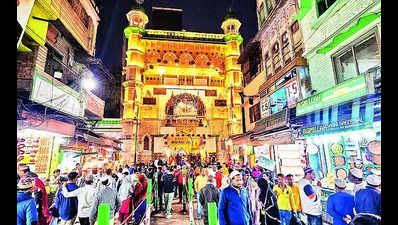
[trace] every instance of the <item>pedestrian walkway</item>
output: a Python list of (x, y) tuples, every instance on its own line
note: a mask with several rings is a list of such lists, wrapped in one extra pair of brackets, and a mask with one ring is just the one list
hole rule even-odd
[[(170, 219), (166, 219), (164, 215), (164, 212), (161, 212), (152, 216), (151, 219), (151, 224), (162, 225), (169, 225), (173, 224), (180, 225), (189, 225), (189, 215), (188, 213), (185, 215), (181, 212), (183, 208), (183, 205), (178, 203), (178, 199), (174, 199), (172, 203), (172, 216)], [(196, 202), (194, 199), (193, 203), (194, 207), (194, 211), (195, 225), (199, 225), (198, 221), (195, 215), (196, 206)], [(189, 212), (188, 204), (186, 208)]]

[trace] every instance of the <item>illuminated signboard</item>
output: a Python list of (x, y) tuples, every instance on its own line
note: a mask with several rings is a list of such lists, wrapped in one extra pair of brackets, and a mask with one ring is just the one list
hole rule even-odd
[(227, 106), (226, 100), (221, 99), (217, 99), (216, 101), (215, 99), (215, 106)]
[(294, 80), (285, 86), (286, 90), (287, 98), (288, 102), (288, 106), (292, 106), (296, 104), (298, 101), (300, 97), (299, 92), (297, 81), (297, 80), (294, 79)]
[(40, 74), (36, 70), (33, 79), (33, 85), (30, 100), (65, 113), (78, 117), (84, 117), (84, 96), (80, 93), (67, 86), (66, 85), (46, 77)]
[(166, 95), (166, 90), (167, 92), (166, 88), (154, 88), (153, 91), (154, 95)]
[(217, 96), (217, 90), (205, 90), (205, 96)]
[(143, 100), (143, 104), (146, 105), (156, 105), (156, 98), (144, 97)]
[(305, 137), (324, 134), (335, 133), (341, 132), (341, 131), (349, 129), (355, 130), (359, 129), (363, 129), (372, 127), (371, 123), (367, 121), (350, 119), (348, 120), (344, 120), (327, 124), (311, 126), (303, 128), (302, 129), (303, 137)]
[(147, 35), (152, 35), (163, 36), (179, 38), (185, 37), (186, 38), (200, 38), (211, 39), (215, 39), (224, 40), (222, 39), (226, 36), (223, 34), (204, 33), (190, 32), (172, 31), (152, 30), (149, 29), (145, 31)]
[(360, 97), (369, 94), (366, 84), (366, 79), (364, 75), (362, 75), (346, 81), (338, 85), (328, 89), (320, 93), (305, 99), (297, 103), (296, 112), (296, 116), (298, 116), (318, 110), (324, 108)]
[(284, 108), (287, 107), (287, 99), (285, 87), (282, 87), (269, 96), (271, 108), (271, 115), (280, 111)]

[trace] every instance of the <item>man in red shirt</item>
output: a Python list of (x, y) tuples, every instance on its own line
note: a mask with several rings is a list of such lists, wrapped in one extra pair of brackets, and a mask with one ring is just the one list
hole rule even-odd
[(216, 174), (216, 185), (217, 189), (220, 189), (221, 188), (223, 173), (223, 171), (221, 166), (218, 166)]

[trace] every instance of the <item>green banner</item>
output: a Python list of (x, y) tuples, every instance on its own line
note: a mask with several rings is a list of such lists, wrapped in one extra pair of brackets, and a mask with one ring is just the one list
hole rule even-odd
[(208, 205), (208, 217), (209, 225), (217, 225), (217, 208), (215, 202), (209, 202)]
[(148, 207), (151, 203), (151, 199), (152, 185), (152, 179), (148, 179), (147, 186), (147, 205)]
[(189, 178), (188, 182), (189, 192), (189, 201), (193, 201), (193, 197), (192, 184), (192, 178)]
[(298, 102), (296, 108), (296, 116), (298, 116), (319, 110), (334, 105), (354, 99), (368, 94), (369, 93), (366, 84), (366, 79), (365, 75), (361, 75), (341, 83), (320, 93), (310, 97)]
[(59, 158), (57, 159), (59, 159), (58, 164), (61, 164), (63, 159), (64, 151), (65, 150), (61, 150), (59, 154)]
[(109, 225), (110, 215), (110, 207), (109, 203), (102, 203), (104, 204), (100, 204), (98, 208), (98, 225)]

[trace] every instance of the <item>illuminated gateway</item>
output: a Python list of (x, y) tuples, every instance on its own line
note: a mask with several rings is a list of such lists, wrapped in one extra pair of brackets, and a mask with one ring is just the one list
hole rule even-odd
[(128, 41), (126, 56), (126, 63), (123, 74), (123, 119), (124, 153), (123, 160), (128, 163), (134, 162), (135, 150), (137, 154), (137, 162), (145, 162), (161, 157), (167, 159), (178, 154), (183, 154), (201, 158), (202, 160), (212, 158), (222, 161), (229, 158), (229, 146), (225, 144), (231, 135), (242, 133), (241, 116), (241, 99), (238, 93), (242, 91), (242, 74), (237, 60), (240, 54), (239, 47), (242, 41), (239, 30), (241, 24), (233, 13), (227, 13), (221, 26), (224, 34), (199, 33), (180, 31), (154, 30), (144, 29), (149, 20), (143, 7), (135, 5), (127, 15), (129, 26), (123, 31)]

